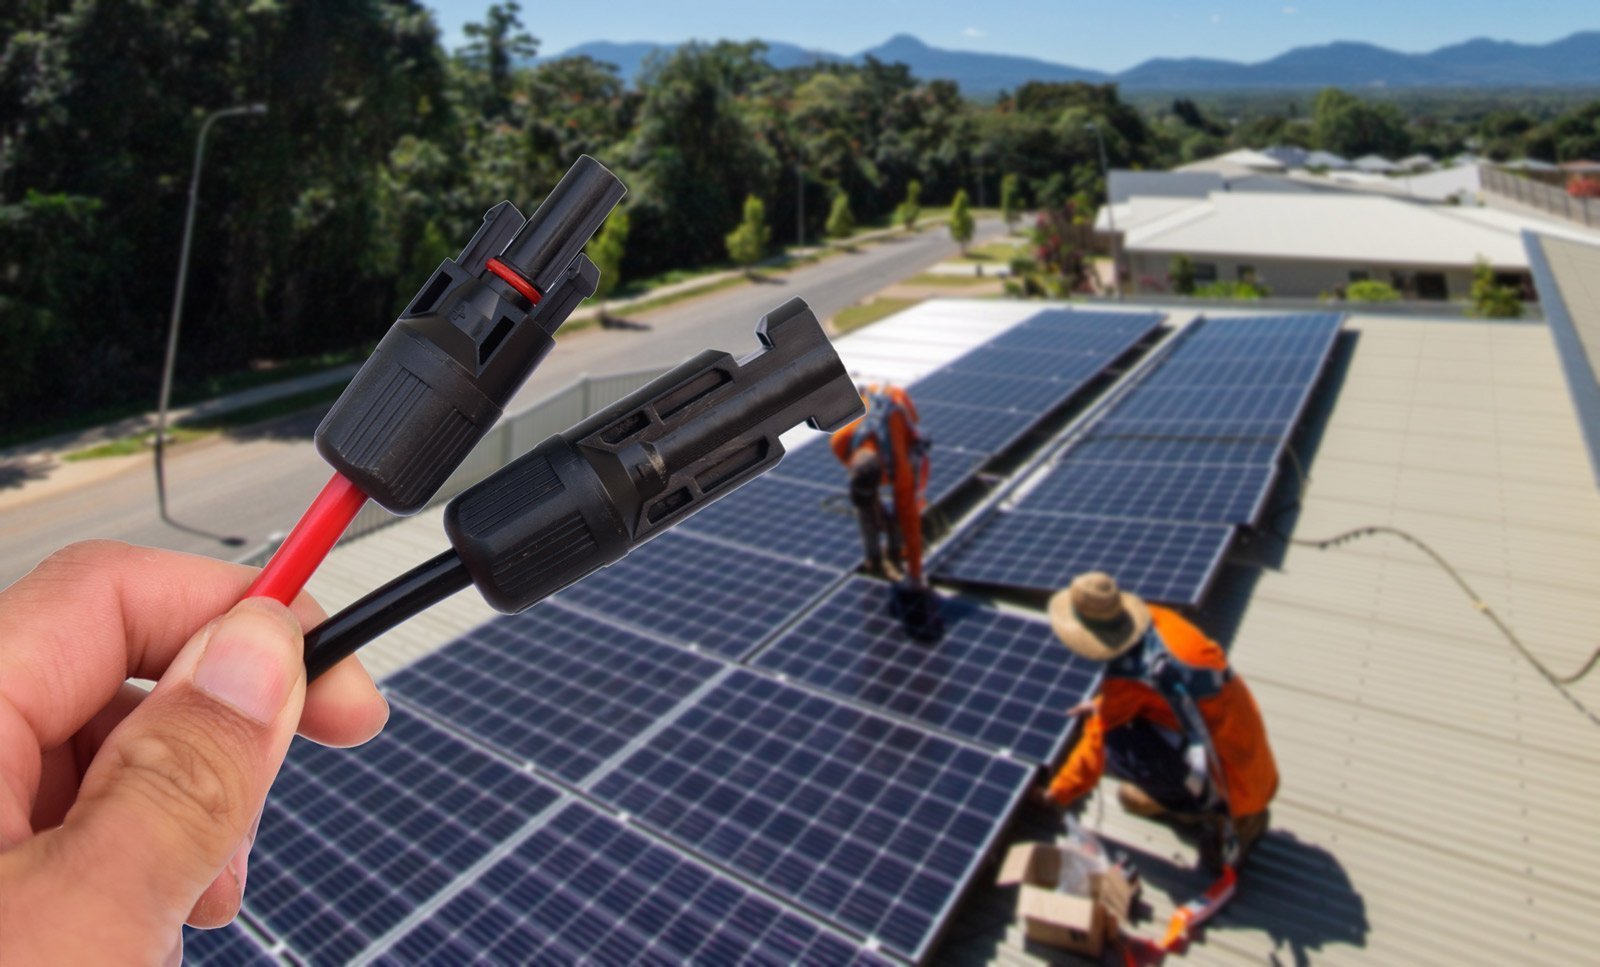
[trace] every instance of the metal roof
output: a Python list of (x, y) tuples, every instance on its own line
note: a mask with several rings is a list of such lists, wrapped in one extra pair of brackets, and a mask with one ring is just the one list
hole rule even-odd
[[(1449, 578), (1413, 547), (1391, 538), (1373, 538), (1328, 551), (1263, 542), (1239, 552), (1201, 624), (1223, 639), (1262, 709), (1283, 779), (1270, 834), (1247, 867), (1237, 898), (1186, 957), (1190, 962), (1351, 961), (1382, 963), (1588, 962), (1594, 959), (1593, 925), (1600, 908), (1600, 722), (1578, 709), (1515, 653)], [(1600, 571), (1600, 503), (1549, 333), (1543, 325), (1484, 321), (1441, 322), (1361, 316), (1346, 324), (1354, 339), (1330, 379), (1331, 412), (1304, 448), (1310, 476), (1294, 537), (1321, 538), (1364, 525), (1398, 526), (1436, 547), (1557, 674), (1569, 671), (1595, 646), (1600, 610), (1592, 576)], [(1203, 890), (1208, 879), (1190, 870), (1195, 852), (1162, 826), (1123, 815), (1107, 780), (1085, 820), (1132, 854), (1144, 875), (1153, 917), (1137, 929), (1158, 936), (1174, 904)], [(1010, 893), (991, 889), (953, 928), (952, 962), (1034, 963), (1043, 959), (1004, 918)], [(1599, 673), (1572, 689), (1572, 697), (1600, 710)]]

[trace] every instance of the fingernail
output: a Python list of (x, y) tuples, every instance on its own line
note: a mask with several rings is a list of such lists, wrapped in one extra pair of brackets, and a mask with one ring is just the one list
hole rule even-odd
[(192, 679), (195, 687), (261, 724), (271, 723), (286, 704), (292, 684), (289, 659), (292, 652), (289, 632), (285, 622), (274, 617), (259, 605), (239, 606), (214, 628)]

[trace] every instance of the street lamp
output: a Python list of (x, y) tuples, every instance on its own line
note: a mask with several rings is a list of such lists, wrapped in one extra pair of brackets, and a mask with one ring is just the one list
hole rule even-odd
[(1123, 297), (1120, 266), (1120, 256), (1114, 211), (1114, 202), (1110, 190), (1110, 172), (1105, 141), (1102, 130), (1097, 123), (1089, 122), (1084, 127), (1094, 132), (1097, 141), (1102, 172), (1105, 183), (1109, 234), (1111, 239), (1111, 251), (1113, 267), (1113, 282), (1117, 300), (1121, 301)]
[[(154, 462), (159, 514), (163, 522), (180, 529), (193, 530), (173, 520), (168, 513), (164, 472), (164, 449), (167, 425), (167, 414), (170, 398), (186, 283), (205, 142), (210, 129), (215, 122), (228, 117), (267, 114), (267, 104), (253, 103), (214, 111), (204, 119), (197, 136), (184, 231), (182, 240), (158, 403), (157, 424), (154, 448)], [(227, 538), (224, 543), (243, 543), (234, 538)]]

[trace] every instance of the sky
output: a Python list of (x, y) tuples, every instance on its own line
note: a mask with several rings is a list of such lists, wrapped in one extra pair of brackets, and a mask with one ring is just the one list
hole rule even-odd
[[(1592, 0), (1093, 0), (802, 0), (602, 0), (555, 5), (523, 0), (522, 19), (547, 55), (593, 40), (675, 42), (691, 39), (768, 39), (849, 55), (874, 46), (897, 33), (911, 33), (934, 47), (1020, 55), (1111, 72), (1126, 69), (1152, 57), (1199, 56), (1249, 62), (1267, 59), (1294, 47), (1344, 40), (1366, 41), (1406, 52), (1422, 52), (1476, 37), (1542, 44), (1580, 30), (1600, 29), (1600, 4)], [(461, 24), (480, 19), (490, 0), (427, 0), (435, 9), (448, 46), (461, 43)]]

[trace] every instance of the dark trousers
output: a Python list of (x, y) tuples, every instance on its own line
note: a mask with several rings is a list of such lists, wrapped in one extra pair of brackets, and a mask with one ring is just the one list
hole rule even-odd
[(851, 462), (849, 487), (851, 503), (855, 508), (862, 538), (865, 555), (869, 565), (882, 566), (886, 542), (889, 561), (898, 561), (901, 555), (900, 537), (896, 526), (880, 496), (880, 488), (883, 472), (881, 460), (871, 452), (862, 452)]
[(1170, 732), (1142, 719), (1136, 719), (1106, 733), (1107, 771), (1116, 777), (1136, 785), (1169, 812), (1190, 815), (1200, 815), (1211, 811), (1202, 797), (1195, 796), (1186, 784), (1190, 769), (1184, 759), (1185, 740), (1181, 734)]

